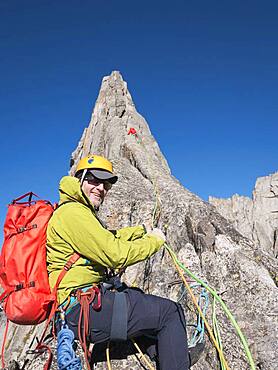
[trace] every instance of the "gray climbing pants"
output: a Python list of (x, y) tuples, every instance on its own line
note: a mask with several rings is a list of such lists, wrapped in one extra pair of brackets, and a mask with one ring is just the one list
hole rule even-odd
[[(127, 339), (137, 338), (144, 336), (152, 336), (156, 341), (156, 348), (160, 370), (187, 370), (189, 367), (189, 362), (185, 319), (183, 311), (180, 305), (170, 300), (153, 295), (145, 294), (141, 290), (130, 288), (123, 290), (126, 300), (126, 314), (123, 325), (126, 329), (126, 335)], [(96, 311), (91, 307), (90, 311), (89, 328), (89, 338), (92, 343), (98, 343), (107, 342), (115, 338), (111, 338), (112, 317), (115, 313), (113, 309), (116, 291), (104, 290), (102, 296), (102, 305), (101, 310)], [(80, 305), (78, 303), (67, 315), (67, 322), (69, 327), (75, 334), (78, 339), (78, 321), (80, 309)]]

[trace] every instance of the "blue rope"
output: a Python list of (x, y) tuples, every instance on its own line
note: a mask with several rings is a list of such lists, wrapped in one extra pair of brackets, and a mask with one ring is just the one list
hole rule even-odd
[[(198, 343), (202, 343), (204, 339), (204, 335), (205, 329), (203, 318), (202, 320), (201, 316), (199, 312), (198, 316), (197, 325), (195, 331), (191, 340), (190, 339), (189, 347), (193, 347), (194, 346)], [(205, 317), (209, 302), (209, 298), (207, 290), (204, 287), (201, 292), (198, 300), (198, 304), (202, 311)], [(194, 288), (198, 286), (199, 285), (195, 285)]]
[(75, 352), (72, 346), (74, 339), (74, 333), (68, 328), (66, 324), (64, 324), (63, 327), (58, 334), (57, 343), (57, 358), (58, 366), (59, 370), (82, 370), (82, 367), (80, 358), (76, 356)]
[[(205, 327), (204, 322), (200, 314), (198, 312), (197, 325), (189, 325), (195, 327), (195, 329), (191, 339), (189, 342), (189, 347), (193, 347), (198, 343), (202, 343), (204, 339)], [(203, 287), (199, 296), (198, 300), (198, 304), (202, 311), (205, 317), (209, 302), (209, 298), (207, 290)], [(181, 292), (180, 296), (177, 300), (178, 303), (184, 298), (187, 292), (185, 286), (181, 286)], [(199, 288), (202, 286), (199, 284), (192, 284), (189, 286), (193, 289), (195, 288)]]

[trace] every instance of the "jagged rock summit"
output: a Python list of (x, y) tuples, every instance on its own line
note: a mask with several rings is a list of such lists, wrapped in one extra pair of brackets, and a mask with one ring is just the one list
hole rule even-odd
[[(114, 164), (119, 180), (113, 187), (99, 213), (100, 218), (112, 229), (141, 223), (150, 224), (154, 221), (155, 225), (166, 231), (168, 244), (173, 248), (182, 262), (194, 273), (204, 280), (218, 292), (231, 310), (246, 337), (257, 368), (265, 370), (275, 370), (277, 363), (277, 288), (275, 284), (275, 275), (277, 271), (277, 260), (262, 248), (240, 234), (229, 221), (219, 214), (214, 206), (204, 201), (183, 187), (171, 174), (168, 165), (151, 133), (147, 123), (141, 115), (137, 112), (128, 89), (119, 72), (113, 72), (110, 76), (104, 77), (89, 126), (85, 129), (76, 150), (72, 153), (71, 172), (73, 172), (79, 159), (84, 156), (93, 153), (108, 157)], [(195, 313), (190, 300), (183, 289), (170, 257), (164, 249), (149, 260), (128, 268), (124, 278), (127, 283), (139, 286), (149, 292), (180, 301), (184, 308), (189, 325), (195, 323)], [(246, 370), (250, 368), (240, 342), (232, 326), (219, 306), (216, 311), (222, 337), (223, 347), (230, 369), (237, 370)], [(221, 369), (216, 353), (211, 343), (207, 339), (206, 350), (200, 361), (193, 367), (197, 370)], [(112, 361), (112, 369), (131, 369), (138, 370), (142, 368), (135, 357), (131, 356), (126, 360)], [(40, 368), (34, 360), (27, 369)], [(137, 135), (128, 135), (130, 128), (135, 128)], [(95, 368), (100, 369), (106, 368), (106, 364), (99, 363)], [(208, 315), (210, 323), (212, 298)]]

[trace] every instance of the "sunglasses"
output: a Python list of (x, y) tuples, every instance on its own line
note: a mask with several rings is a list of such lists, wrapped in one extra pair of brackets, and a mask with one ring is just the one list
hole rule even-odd
[(107, 191), (111, 189), (112, 187), (112, 183), (107, 180), (103, 180), (95, 178), (89, 178), (87, 179), (87, 178), (85, 179), (90, 185), (97, 186), (101, 184), (103, 184), (105, 190)]

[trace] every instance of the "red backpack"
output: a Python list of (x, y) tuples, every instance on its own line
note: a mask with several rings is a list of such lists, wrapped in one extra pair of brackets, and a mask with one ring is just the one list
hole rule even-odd
[[(50, 312), (52, 306), (55, 301), (55, 297), (51, 292), (48, 280), (48, 275), (46, 267), (46, 230), (49, 220), (52, 215), (54, 208), (50, 202), (42, 200), (32, 201), (33, 193), (28, 193), (16, 199), (8, 206), (8, 210), (4, 226), (4, 242), (0, 258), (0, 281), (4, 291), (0, 298), (3, 302), (3, 307), (7, 317), (11, 321), (17, 324), (26, 325), (32, 325), (40, 323), (46, 319)], [(29, 200), (25, 202), (18, 202), (28, 196)]]
[[(73, 254), (58, 277), (55, 288), (51, 291), (48, 278), (46, 258), (46, 231), (48, 222), (56, 207), (46, 200), (32, 200), (34, 193), (30, 192), (16, 199), (8, 206), (8, 210), (4, 226), (4, 242), (1, 253), (0, 260), (0, 282), (4, 290), (0, 297), (0, 303), (2, 303), (8, 321), (23, 325), (33, 325), (38, 324), (51, 317), (55, 312), (57, 305), (57, 291), (59, 284), (70, 267), (79, 257), (78, 253)], [(29, 197), (27, 201), (22, 201), (25, 197)]]

